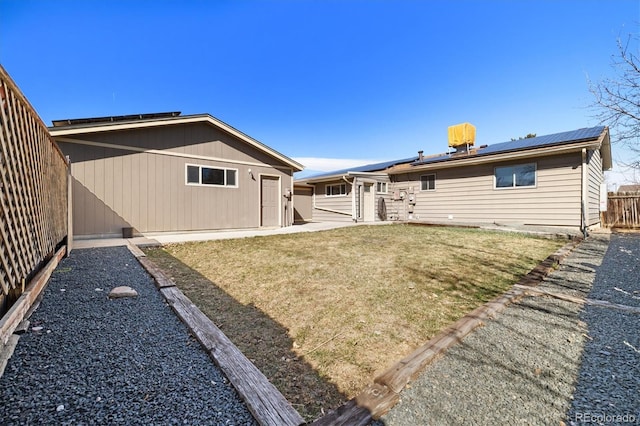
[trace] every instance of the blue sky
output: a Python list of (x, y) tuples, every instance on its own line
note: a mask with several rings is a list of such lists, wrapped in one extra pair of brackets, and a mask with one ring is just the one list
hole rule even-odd
[[(176, 111), (186, 114), (209, 113), (307, 166), (310, 171), (336, 169), (353, 164), (408, 157), (423, 149), (426, 155), (447, 150), (447, 126), (468, 121), (477, 127), (477, 144), (493, 144), (535, 132), (540, 135), (598, 125), (588, 107), (592, 100), (587, 81), (612, 76), (611, 57), (617, 52), (616, 38), (640, 31), (640, 4), (639, 0), (493, 1), (307, 1), (303, 0), (255, 1), (61, 1), (0, 0), (0, 61), (48, 126), (55, 119)], [(614, 158), (625, 160), (626, 152), (614, 146)]]

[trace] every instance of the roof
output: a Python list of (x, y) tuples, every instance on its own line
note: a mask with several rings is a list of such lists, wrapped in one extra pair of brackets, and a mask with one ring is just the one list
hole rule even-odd
[(303, 165), (264, 144), (222, 121), (208, 114), (198, 114), (181, 116), (179, 112), (165, 112), (163, 113), (137, 114), (117, 116), (53, 120), (53, 126), (48, 128), (51, 135), (55, 138), (91, 133), (121, 130), (135, 129), (158, 126), (204, 122), (220, 129), (238, 138), (257, 149), (286, 164), (295, 171), (300, 171), (304, 169)]
[(522, 139), (489, 145), (483, 145), (478, 149), (473, 148), (466, 152), (446, 153), (434, 155), (395, 160), (324, 173), (307, 177), (297, 182), (304, 183), (313, 183), (332, 179), (351, 174), (373, 172), (387, 170), (388, 174), (407, 173), (407, 165), (413, 169), (417, 167), (453, 167), (461, 161), (468, 162), (472, 161), (477, 162), (491, 161), (498, 157), (512, 158), (538, 155), (546, 150), (552, 153), (563, 152), (567, 150), (575, 151), (584, 147), (597, 147), (602, 150), (603, 170), (611, 170), (611, 153), (608, 128), (603, 125), (530, 138)]
[(309, 181), (326, 180), (332, 178), (339, 177), (351, 174), (366, 173), (371, 173), (385, 170), (396, 165), (415, 162), (418, 158), (417, 156), (407, 158), (376, 163), (334, 171), (313, 175), (299, 180), (309, 182)]
[(629, 184), (625, 185), (621, 185), (617, 190), (617, 192), (640, 192), (640, 184)]
[(471, 149), (469, 153), (442, 154), (438, 156), (426, 157), (421, 161), (414, 162), (413, 165), (419, 165), (454, 160), (462, 158), (476, 157), (536, 149), (546, 147), (571, 144), (599, 139), (607, 127), (601, 126), (597, 126), (542, 136), (499, 143), (492, 145), (485, 145), (477, 149)]

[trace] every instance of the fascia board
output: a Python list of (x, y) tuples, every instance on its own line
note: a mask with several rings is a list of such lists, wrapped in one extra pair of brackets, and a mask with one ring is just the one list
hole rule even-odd
[(348, 176), (352, 176), (359, 177), (359, 176), (366, 177), (384, 177), (389, 175), (387, 173), (379, 172), (348, 172), (347, 174)]
[(613, 166), (612, 159), (611, 147), (610, 136), (608, 127), (607, 126), (598, 139), (599, 147), (601, 151), (602, 163), (602, 167), (603, 171), (611, 170)]

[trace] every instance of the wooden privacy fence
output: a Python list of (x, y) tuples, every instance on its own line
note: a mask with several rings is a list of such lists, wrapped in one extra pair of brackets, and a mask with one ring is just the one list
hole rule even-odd
[(69, 164), (51, 137), (45, 125), (4, 69), (0, 65), (0, 216), (0, 318), (25, 290), (25, 286), (44, 264), (65, 241), (68, 234), (68, 190)]
[(607, 211), (602, 213), (602, 222), (603, 226), (611, 228), (640, 228), (640, 193), (610, 193), (608, 196)]

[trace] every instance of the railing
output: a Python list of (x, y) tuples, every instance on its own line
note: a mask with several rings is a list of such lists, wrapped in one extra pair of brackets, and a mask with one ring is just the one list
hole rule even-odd
[(45, 125), (5, 70), (0, 66), (0, 271), (0, 318), (24, 291), (25, 286), (64, 241), (68, 234), (68, 190), (69, 164), (51, 137)]
[(602, 213), (602, 226), (612, 228), (640, 228), (640, 194), (636, 193), (609, 193), (608, 198), (607, 211)]

